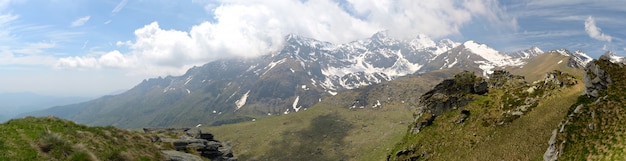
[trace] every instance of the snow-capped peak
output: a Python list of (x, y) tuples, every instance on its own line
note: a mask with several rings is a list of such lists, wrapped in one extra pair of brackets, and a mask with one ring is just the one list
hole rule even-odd
[(532, 47), (528, 49), (518, 51), (511, 54), (512, 56), (524, 59), (528, 59), (544, 53), (545, 52), (535, 46)]
[(593, 60), (592, 58), (582, 51), (580, 50), (576, 50), (573, 54), (573, 56), (578, 57), (583, 61), (585, 62), (585, 64)]
[(524, 63), (518, 58), (514, 58), (508, 55), (498, 51), (484, 44), (477, 43), (471, 40), (463, 43), (464, 50), (479, 56), (483, 58), (484, 60), (475, 61), (483, 71), (483, 75), (486, 76), (493, 72), (494, 67), (511, 66), (518, 66)]
[(581, 50), (577, 50), (574, 52), (573, 53), (565, 49), (559, 49), (554, 51), (552, 51), (558, 53), (564, 56), (569, 57), (568, 66), (575, 68), (579, 68), (581, 69), (585, 67), (587, 63), (591, 62), (593, 59)]
[(616, 63), (625, 62), (626, 60), (624, 57), (618, 56), (614, 53), (610, 51), (606, 51), (608, 52), (604, 52), (606, 53), (602, 55), (605, 56), (607, 56), (611, 62)]
[(503, 54), (502, 54), (498, 51), (484, 44), (480, 44), (471, 40), (464, 43), (463, 44), (464, 48), (480, 56), (488, 61), (493, 62), (499, 62), (506, 59), (510, 59), (511, 57), (507, 55)]
[(569, 51), (565, 49), (559, 49), (554, 51), (564, 56), (568, 56), (567, 57), (571, 56)]
[(539, 48), (535, 46), (533, 46), (533, 48), (532, 46), (530, 50), (534, 52), (535, 53), (539, 53), (540, 54), (545, 52), (543, 51)]

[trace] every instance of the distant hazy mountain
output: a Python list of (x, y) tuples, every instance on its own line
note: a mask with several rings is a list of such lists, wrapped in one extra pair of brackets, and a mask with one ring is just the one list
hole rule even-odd
[(370, 38), (343, 44), (334, 44), (294, 35), (285, 36), (285, 46), (278, 52), (251, 59), (230, 59), (214, 61), (198, 67), (191, 68), (183, 76), (171, 76), (147, 79), (133, 88), (119, 95), (107, 96), (87, 102), (72, 105), (55, 107), (31, 115), (53, 115), (92, 125), (111, 125), (123, 127), (168, 126), (194, 125), (198, 123), (209, 123), (215, 125), (236, 122), (269, 115), (282, 115), (306, 109), (326, 98), (334, 95), (341, 91), (372, 85), (416, 73), (424, 73), (439, 69), (456, 68), (475, 71), (485, 75), (495, 68), (507, 66), (521, 66), (527, 60), (543, 52), (535, 47), (519, 52), (524, 54), (510, 55), (495, 50), (486, 45), (470, 41), (460, 44), (447, 39), (436, 42), (421, 34), (412, 40), (398, 40), (388, 37), (385, 32), (380, 32)]
[(5, 121), (10, 118), (14, 117), (22, 113), (37, 111), (55, 106), (71, 104), (92, 99), (85, 97), (61, 97), (41, 95), (33, 93), (23, 92), (21, 93), (0, 93), (0, 102), (2, 102), (0, 105), (0, 111), (2, 111), (0, 115), (0, 122)]

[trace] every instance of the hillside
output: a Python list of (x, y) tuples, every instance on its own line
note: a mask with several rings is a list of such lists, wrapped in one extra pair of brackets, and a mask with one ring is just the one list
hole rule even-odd
[(109, 127), (89, 127), (73, 123), (73, 122), (51, 117), (45, 117), (39, 118), (31, 117), (27, 117), (22, 119), (14, 119), (0, 125), (0, 160), (109, 160), (163, 160), (165, 157), (156, 146), (151, 143), (148, 136), (136, 132)]
[[(458, 74), (452, 79), (445, 80), (433, 89), (420, 97), (419, 104), (415, 113), (415, 121), (411, 124), (400, 142), (389, 151), (389, 160), (507, 160), (511, 159), (530, 160), (540, 160), (545, 149), (545, 142), (550, 136), (550, 131), (566, 113), (569, 105), (575, 102), (577, 97), (583, 91), (583, 84), (573, 76), (559, 71), (548, 72), (543, 79), (530, 83), (526, 82), (522, 76), (516, 76), (504, 71), (495, 71), (488, 79), (475, 76), (467, 72)], [(489, 86), (485, 90), (483, 86)]]
[(623, 108), (626, 107), (626, 71), (623, 63), (614, 63), (610, 61), (616, 61), (605, 54), (598, 59), (593, 61), (587, 65), (585, 73), (585, 95), (579, 96), (577, 102), (569, 107), (566, 115), (562, 116), (562, 120), (560, 125), (555, 127), (549, 142), (550, 145), (544, 156), (545, 160), (588, 160), (623, 160), (626, 156), (626, 145), (624, 140), (626, 139), (626, 129), (625, 125), (626, 110)]
[(447, 69), (401, 78), (396, 80), (347, 91), (323, 100), (314, 106), (303, 111), (275, 117), (270, 117), (234, 124), (211, 127), (203, 127), (204, 131), (211, 132), (232, 143), (233, 150), (241, 160), (384, 160), (385, 154), (401, 137), (411, 117), (411, 112), (416, 106), (415, 101), (419, 96), (432, 87), (434, 83), (449, 77), (460, 70)]
[(505, 67), (504, 70), (510, 71), (512, 74), (525, 76), (527, 81), (531, 82), (542, 79), (546, 75), (544, 74), (553, 70), (557, 70), (569, 73), (575, 76), (579, 76), (578, 79), (582, 79), (584, 65), (591, 60), (587, 59), (581, 61), (577, 61), (577, 54), (572, 53), (567, 50), (562, 49), (560, 50), (549, 51), (532, 57), (527, 61), (528, 63), (520, 67)]

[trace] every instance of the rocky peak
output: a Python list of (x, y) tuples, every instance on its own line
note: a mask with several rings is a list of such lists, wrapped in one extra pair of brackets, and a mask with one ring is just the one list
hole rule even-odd
[(524, 59), (528, 59), (544, 53), (542, 50), (535, 46), (532, 47), (528, 49), (518, 51), (510, 54), (511, 56)]

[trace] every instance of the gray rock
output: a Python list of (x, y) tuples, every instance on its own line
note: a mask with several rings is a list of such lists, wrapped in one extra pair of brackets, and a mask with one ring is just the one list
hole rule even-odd
[(584, 106), (585, 105), (581, 104), (577, 106), (573, 112), (578, 114), (579, 113), (581, 112), (580, 109), (581, 111)]
[(608, 88), (608, 87), (612, 82), (612, 81), (609, 74), (597, 64), (598, 62), (599, 61), (607, 61), (609, 64), (608, 60), (604, 60), (600, 59), (601, 60), (595, 61), (593, 61), (587, 64), (585, 71), (586, 71), (583, 77), (583, 79), (585, 86), (585, 90), (584, 94), (590, 97), (596, 98), (599, 97), (599, 93), (600, 91)]
[(182, 152), (177, 151), (173, 150), (162, 150), (162, 153), (165, 154), (166, 158), (166, 161), (203, 161), (203, 159), (199, 156)]
[(549, 146), (545, 153), (544, 153), (543, 157), (544, 161), (556, 161), (558, 158), (558, 150), (556, 146), (556, 141), (557, 129), (553, 130), (552, 135), (550, 138), (549, 143), (548, 141)]

